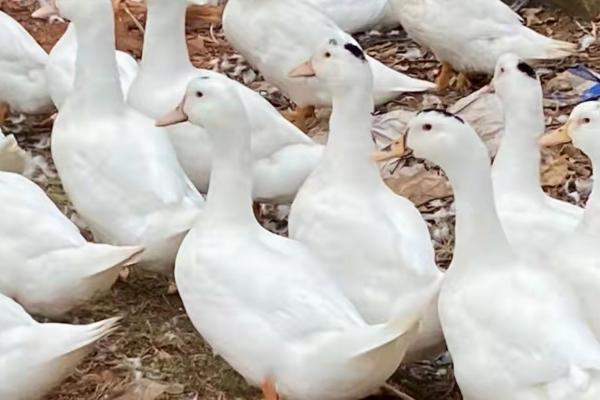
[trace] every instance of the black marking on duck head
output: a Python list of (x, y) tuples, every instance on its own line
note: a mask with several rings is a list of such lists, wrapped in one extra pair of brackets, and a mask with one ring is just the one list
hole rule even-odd
[(362, 61), (366, 61), (366, 58), (364, 52), (357, 46), (351, 43), (345, 43), (344, 48), (357, 58)]
[(520, 71), (529, 77), (533, 79), (537, 80), (537, 75), (535, 71), (530, 65), (523, 61), (520, 61), (517, 66), (518, 70)]
[(460, 123), (465, 124), (465, 122), (462, 118), (455, 114), (451, 113), (444, 109), (431, 108), (429, 109), (425, 109), (418, 112), (417, 115), (418, 115), (426, 113), (430, 113), (435, 112), (443, 115), (447, 117), (453, 118), (460, 122)]

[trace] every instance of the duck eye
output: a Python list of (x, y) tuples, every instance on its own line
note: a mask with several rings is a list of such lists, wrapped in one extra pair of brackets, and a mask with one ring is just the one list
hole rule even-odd
[(431, 131), (433, 127), (432, 126), (431, 124), (424, 124), (422, 127), (423, 131)]
[(505, 68), (503, 67), (500, 68), (500, 73), (504, 73), (505, 72)]
[(203, 97), (203, 93), (201, 91), (197, 91), (196, 93), (196, 97), (200, 98)]
[(586, 117), (587, 118), (583, 118), (582, 122), (585, 124), (589, 124), (591, 121), (591, 119)]
[(330, 58), (331, 57), (331, 53), (329, 52), (325, 52), (324, 56), (327, 58)]

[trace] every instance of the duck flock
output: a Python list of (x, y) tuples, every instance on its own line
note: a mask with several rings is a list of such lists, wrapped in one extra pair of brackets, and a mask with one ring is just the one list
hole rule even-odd
[[(223, 13), (223, 31), (234, 49), (297, 106), (283, 115), (257, 92), (214, 71), (195, 68), (190, 61), (185, 38), (186, 8), (207, 0), (148, 0), (143, 55), (139, 63), (129, 55), (115, 50), (114, 9), (119, 0), (45, 0), (33, 17), (70, 20), (68, 30), (48, 55), (12, 17), (0, 12), (0, 97), (2, 121), (8, 112), (34, 114), (57, 111), (51, 137), (52, 157), (69, 200), (94, 235), (90, 243), (36, 184), (21, 175), (25, 162), (14, 136), (0, 136), (0, 291), (0, 400), (37, 400), (70, 376), (94, 343), (118, 329), (118, 317), (86, 325), (36, 322), (30, 314), (56, 321), (71, 310), (109, 291), (125, 266), (173, 277), (190, 321), (211, 348), (252, 385), (262, 389), (265, 400), (353, 400), (377, 393), (401, 364), (450, 351), (459, 388), (465, 400), (600, 400), (600, 189), (594, 190), (585, 210), (545, 195), (539, 182), (540, 147), (572, 142), (590, 157), (595, 169), (600, 159), (600, 102), (585, 102), (576, 107), (563, 127), (545, 135), (542, 85), (533, 67), (536, 61), (569, 57), (578, 46), (543, 36), (526, 27), (519, 15), (499, 0), (228, 0)], [(496, 94), (503, 106), (506, 133), (492, 167), (487, 149), (473, 129), (459, 117), (440, 109), (421, 110), (411, 119), (402, 137), (377, 151), (370, 132), (374, 107), (409, 92), (444, 90), (451, 84), (467, 88), (474, 72), (494, 76), (485, 90)], [(388, 189), (380, 175), (379, 162), (412, 156), (429, 161), (446, 172), (455, 194), (456, 242), (453, 260), (447, 272), (437, 267), (428, 227), (413, 203)], [(366, 55), (351, 33), (394, 25), (400, 22), (410, 37), (433, 52), (442, 65), (436, 83), (411, 78)], [(268, 232), (256, 221), (257, 203), (290, 204), (289, 238)], [(327, 145), (318, 144), (303, 132), (316, 107), (332, 107)]]

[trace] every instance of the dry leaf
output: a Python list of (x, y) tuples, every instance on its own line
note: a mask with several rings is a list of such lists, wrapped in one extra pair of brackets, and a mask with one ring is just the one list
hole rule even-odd
[(192, 52), (200, 52), (205, 51), (205, 43), (204, 39), (200, 36), (196, 36), (194, 39), (188, 40), (188, 45), (191, 53)]
[(543, 10), (540, 8), (528, 8), (523, 11), (523, 13), (526, 23), (527, 26), (530, 26), (542, 24), (542, 20), (538, 19), (538, 14)]
[(561, 184), (565, 181), (569, 174), (568, 161), (565, 157), (560, 157), (555, 159), (554, 159), (549, 163), (542, 166), (541, 177), (541, 181), (543, 186), (557, 186)]
[(395, 175), (385, 179), (386, 184), (396, 193), (406, 197), (417, 205), (421, 205), (432, 200), (446, 197), (452, 195), (452, 191), (445, 178), (430, 171), (423, 170), (412, 176)]
[(123, 394), (118, 397), (112, 399), (114, 400), (154, 400), (166, 392), (169, 386), (163, 384), (146, 379), (142, 379), (132, 383), (126, 390)]
[(183, 394), (185, 388), (184, 385), (180, 384), (172, 384), (167, 387), (166, 392), (167, 393), (171, 395), (179, 395)]
[(217, 24), (221, 23), (224, 6), (195, 6), (195, 5), (188, 8), (187, 13), (187, 19), (204, 23)]

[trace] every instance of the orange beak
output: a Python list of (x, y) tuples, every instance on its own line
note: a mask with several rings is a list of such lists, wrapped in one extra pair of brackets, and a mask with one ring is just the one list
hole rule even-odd
[(174, 110), (160, 118), (155, 122), (155, 126), (160, 127), (164, 127), (173, 125), (185, 122), (189, 119), (187, 115), (184, 110), (184, 101), (182, 101)]
[(544, 147), (548, 147), (563, 144), (568, 143), (572, 141), (570, 134), (571, 124), (569, 121), (568, 123), (556, 130), (552, 132), (542, 136), (538, 141), (539, 144)]
[(311, 61), (309, 60), (295, 68), (291, 70), (288, 74), (288, 76), (292, 78), (307, 77), (315, 77), (316, 73), (314, 69)]
[(396, 140), (381, 150), (373, 153), (371, 158), (375, 161), (381, 162), (386, 161), (397, 158), (403, 158), (407, 153), (406, 138), (407, 138), (406, 134), (400, 138)]
[(491, 83), (482, 88), (482, 90), (481, 90), (483, 94), (495, 94), (495, 88), (493, 82), (493, 80)]

